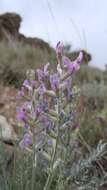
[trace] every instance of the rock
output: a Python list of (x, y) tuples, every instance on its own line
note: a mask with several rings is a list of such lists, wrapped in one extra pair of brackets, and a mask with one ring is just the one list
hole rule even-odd
[(0, 39), (6, 38), (4, 39), (10, 40), (8, 39), (12, 36), (16, 38), (18, 35), (19, 30), (21, 21), (22, 20), (20, 16), (19, 15), (15, 13), (10, 13), (12, 14), (8, 13), (6, 13), (0, 16)]
[(4, 179), (2, 172), (3, 173), (4, 170), (6, 177), (7, 177), (11, 175), (13, 167), (14, 159), (14, 146), (11, 146), (6, 144), (2, 142), (0, 142), (0, 188), (1, 186), (2, 181), (4, 183), (3, 179)]
[(0, 42), (1, 40), (10, 41), (16, 41), (21, 42), (21, 44), (25, 45), (27, 44), (34, 47), (42, 49), (44, 52), (44, 50), (47, 51), (48, 55), (49, 54), (54, 50), (49, 46), (49, 44), (43, 40), (39, 39), (40, 38), (35, 38), (27, 37), (22, 34), (19, 32), (22, 19), (20, 15), (15, 13), (7, 13), (0, 15)]
[(4, 116), (0, 115), (0, 138), (2, 141), (11, 143), (16, 140), (17, 140), (17, 136), (12, 126), (8, 123), (6, 118)]

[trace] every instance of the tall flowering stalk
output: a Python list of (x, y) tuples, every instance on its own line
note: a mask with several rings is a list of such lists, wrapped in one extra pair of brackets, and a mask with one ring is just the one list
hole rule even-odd
[(79, 69), (83, 59), (83, 53), (81, 52), (75, 61), (71, 62), (69, 58), (64, 55), (64, 48), (62, 43), (59, 41), (56, 47), (57, 67), (55, 72), (51, 71), (51, 66), (49, 63), (45, 65), (43, 69), (38, 69), (35, 71), (31, 70), (27, 72), (27, 79), (25, 80), (19, 93), (19, 97), (25, 99), (24, 103), (17, 111), (17, 118), (21, 123), (24, 129), (24, 133), (23, 138), (20, 142), (20, 146), (21, 148), (35, 153), (35, 161), (34, 165), (38, 164), (38, 157), (43, 165), (45, 171), (47, 172), (48, 176), (44, 189), (44, 190), (48, 190), (50, 188), (55, 172), (62, 166), (66, 164), (66, 159), (68, 147), (70, 146), (72, 134), (77, 128), (78, 126), (75, 122), (75, 108), (74, 110), (75, 105), (73, 102), (78, 91), (75, 87), (72, 86), (72, 75), (76, 73)]

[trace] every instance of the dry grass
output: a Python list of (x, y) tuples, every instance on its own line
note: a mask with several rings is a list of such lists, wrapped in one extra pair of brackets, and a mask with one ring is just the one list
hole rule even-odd
[(21, 84), (25, 77), (26, 70), (31, 69), (35, 69), (38, 67), (40, 67), (48, 62), (49, 62), (51, 57), (54, 56), (53, 53), (49, 55), (48, 52), (39, 48), (35, 48), (28, 45), (23, 46), (21, 43), (15, 42), (10, 42), (8, 43), (4, 42), (0, 42), (0, 81), (3, 81), (8, 84), (15, 84), (15, 86), (19, 86)]

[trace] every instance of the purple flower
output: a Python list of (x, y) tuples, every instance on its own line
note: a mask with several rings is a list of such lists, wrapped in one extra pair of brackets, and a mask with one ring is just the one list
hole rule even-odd
[(52, 128), (53, 124), (49, 117), (45, 115), (41, 115), (40, 119), (40, 123), (41, 121), (45, 126), (48, 131), (50, 131)]
[(29, 90), (31, 90), (31, 88), (29, 80), (26, 79), (23, 83), (23, 87), (24, 87)]
[(33, 80), (31, 82), (32, 88), (36, 88), (37, 86), (37, 81)]
[(83, 53), (81, 51), (80, 53), (76, 60), (72, 62), (71, 61), (68, 57), (64, 56), (63, 57), (63, 61), (64, 65), (68, 70), (70, 73), (73, 73), (79, 70), (80, 69), (80, 65), (82, 61), (83, 57)]
[(26, 119), (26, 110), (22, 107), (18, 110), (17, 115), (17, 120), (20, 121), (24, 121), (25, 123)]
[(76, 62), (80, 65), (82, 63), (83, 59), (83, 53), (82, 50), (79, 54), (79, 55), (76, 60)]
[(42, 107), (39, 105), (35, 108), (35, 111), (36, 117), (40, 116), (43, 111)]
[(39, 104), (42, 106), (43, 110), (47, 110), (48, 108), (48, 102), (45, 98), (45, 100)]
[(62, 110), (60, 113), (59, 117), (62, 119), (65, 115), (64, 111)]
[(62, 43), (59, 41), (56, 46), (56, 53), (58, 56), (62, 56), (64, 48), (63, 43)]
[(52, 75), (50, 75), (50, 82), (52, 90), (55, 91), (58, 89), (60, 81), (59, 77), (57, 73), (56, 73)]
[(52, 139), (48, 139), (48, 145), (51, 146), (53, 145), (53, 143)]
[(17, 119), (18, 121), (22, 121), (26, 122), (27, 118), (27, 112), (31, 110), (32, 103), (30, 102), (25, 102), (17, 111)]
[(23, 150), (24, 149), (28, 147), (32, 144), (32, 138), (30, 134), (28, 133), (26, 133), (23, 138), (21, 142), (20, 141), (20, 146)]
[(64, 66), (67, 68), (70, 73), (74, 73), (72, 72), (79, 70), (80, 66), (80, 65), (76, 63), (78, 62), (71, 62), (71, 61), (68, 57), (64, 56), (63, 59)]
[(36, 106), (35, 111), (36, 117), (40, 116), (40, 115), (48, 109), (48, 106), (47, 101), (43, 100), (45, 101), (42, 101)]
[(37, 73), (39, 82), (42, 82), (44, 79), (44, 74), (43, 70), (39, 69), (36, 70)]
[(42, 97), (43, 95), (46, 91), (46, 88), (44, 83), (41, 83), (39, 87), (39, 93)]
[(26, 123), (25, 122), (24, 127), (25, 129), (29, 129), (31, 127)]
[(42, 82), (45, 78), (46, 77), (48, 76), (49, 72), (48, 73), (48, 68), (50, 64), (48, 62), (44, 67), (42, 71), (42, 69), (38, 69), (36, 70), (38, 77), (39, 82)]
[(23, 88), (27, 88), (25, 89), (32, 91), (32, 89), (36, 88), (37, 86), (37, 81), (36, 80), (32, 80), (30, 81), (26, 79), (23, 83)]
[(25, 95), (24, 91), (24, 87), (21, 87), (21, 89), (18, 93), (17, 99), (19, 100)]

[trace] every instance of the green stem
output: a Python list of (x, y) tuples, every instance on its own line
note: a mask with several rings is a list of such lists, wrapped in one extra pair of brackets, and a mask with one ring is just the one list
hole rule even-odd
[[(52, 160), (51, 160), (51, 164), (50, 164), (50, 173), (49, 174), (45, 185), (44, 190), (49, 190), (51, 184), (53, 179), (53, 175), (54, 175), (54, 169), (53, 170), (54, 160), (55, 160), (55, 156), (56, 156), (57, 148), (58, 147), (58, 140), (59, 140), (59, 129), (58, 130), (57, 138), (56, 138), (56, 145), (55, 145), (55, 148), (53, 153)], [(59, 127), (58, 127), (59, 128)]]
[[(54, 168), (53, 168), (56, 155), (58, 146), (59, 136), (59, 128), (60, 124), (59, 117), (60, 109), (59, 100), (58, 102), (58, 108), (57, 123), (57, 129), (56, 142), (52, 157), (51, 161), (49, 174), (45, 185), (44, 190), (49, 190), (52, 183), (52, 182), (54, 175)], [(58, 101), (59, 99), (59, 93), (58, 95)]]

